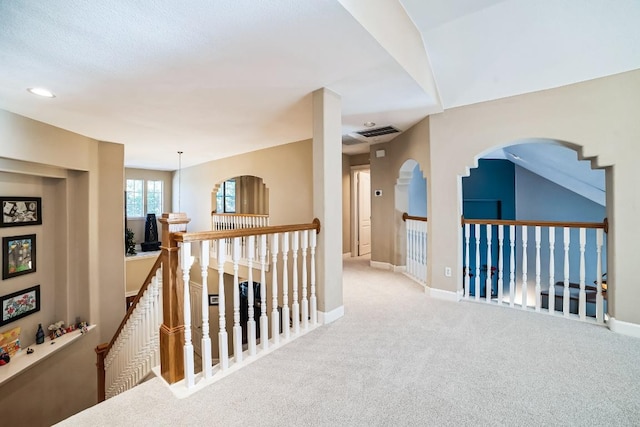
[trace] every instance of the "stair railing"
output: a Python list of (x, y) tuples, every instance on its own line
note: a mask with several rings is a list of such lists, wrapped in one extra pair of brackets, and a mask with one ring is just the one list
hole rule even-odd
[(412, 216), (404, 212), (402, 218), (406, 224), (406, 274), (419, 283), (426, 286), (427, 282), (427, 217)]

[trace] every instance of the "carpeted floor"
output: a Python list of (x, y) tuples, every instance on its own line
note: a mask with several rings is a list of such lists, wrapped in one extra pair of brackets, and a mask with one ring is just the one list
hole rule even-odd
[(392, 426), (533, 425), (592, 426), (640, 425), (640, 340), (615, 334), (605, 328), (551, 316), (469, 302), (452, 303), (427, 297), (420, 286), (400, 274), (371, 269), (367, 259), (347, 259), (344, 270), (344, 294), (345, 316), (298, 339), (230, 376), (185, 399), (177, 399), (157, 378), (61, 422), (62, 426), (241, 426)]

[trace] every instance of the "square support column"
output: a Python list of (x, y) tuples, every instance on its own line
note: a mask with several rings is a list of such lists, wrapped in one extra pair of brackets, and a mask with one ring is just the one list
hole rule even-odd
[(321, 323), (328, 323), (344, 315), (342, 277), (342, 184), (341, 180), (342, 162), (341, 99), (339, 95), (325, 88), (313, 91), (313, 208), (314, 216), (321, 220), (322, 230), (318, 237), (317, 260), (318, 302)]

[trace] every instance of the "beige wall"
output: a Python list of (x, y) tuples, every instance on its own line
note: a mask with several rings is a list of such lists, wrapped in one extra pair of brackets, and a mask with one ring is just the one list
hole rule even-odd
[[(550, 90), (457, 108), (431, 117), (431, 170), (424, 173), (428, 178), (429, 206), (429, 247), (439, 249), (429, 251), (429, 284), (436, 288), (455, 292), (461, 277), (460, 177), (468, 173), (468, 168), (476, 166), (476, 159), (483, 154), (498, 147), (512, 144), (524, 138), (549, 138), (581, 146), (582, 157), (595, 157), (595, 162), (599, 167), (614, 166), (607, 173), (607, 214), (611, 225), (608, 237), (608, 256), (609, 312), (618, 320), (640, 324), (640, 288), (638, 284), (635, 254), (640, 235), (636, 222), (640, 211), (640, 188), (637, 177), (640, 134), (640, 70)], [(446, 265), (453, 268), (454, 276), (446, 279), (443, 273)]]
[[(403, 213), (395, 208), (395, 188), (399, 175), (400, 169), (407, 160), (412, 159), (419, 163), (424, 175), (428, 177), (430, 161), (429, 152), (429, 120), (426, 118), (391, 141), (386, 143), (372, 145), (370, 158), (371, 184), (372, 193), (376, 190), (382, 190), (382, 196), (371, 198), (372, 244), (371, 260), (396, 265), (404, 265), (404, 227), (402, 217)], [(379, 157), (375, 156), (376, 150), (385, 150), (385, 157)]]
[[(125, 168), (125, 179), (135, 179), (163, 181), (163, 212), (171, 212), (172, 206), (172, 187), (173, 171), (165, 171), (151, 170), (132, 168)], [(129, 218), (127, 221), (127, 227), (131, 229), (135, 234), (134, 241), (138, 244), (144, 241), (145, 236), (144, 235), (146, 218)], [(160, 224), (157, 220), (158, 230), (160, 234)]]
[[(43, 225), (37, 226), (2, 228), (1, 236), (37, 233), (37, 272), (2, 281), (3, 294), (37, 284), (41, 284), (41, 311), (2, 327), (2, 331), (18, 326), (22, 327), (21, 341), (24, 346), (33, 345), (38, 322), (45, 327), (56, 321), (75, 322), (77, 317), (98, 326), (90, 335), (90, 348), (109, 339), (124, 315), (124, 280), (123, 165), (124, 149), (122, 145), (100, 142), (4, 111), (0, 111), (0, 181), (3, 195), (30, 195), (42, 197)], [(75, 343), (76, 352), (64, 350), (0, 387), (1, 407), (21, 408), (20, 413), (28, 412), (33, 425), (48, 425), (94, 403), (96, 399), (95, 356), (88, 350), (80, 357)], [(32, 392), (31, 397), (13, 388)], [(46, 396), (56, 389), (56, 397)], [(73, 369), (61, 369), (61, 363)]]

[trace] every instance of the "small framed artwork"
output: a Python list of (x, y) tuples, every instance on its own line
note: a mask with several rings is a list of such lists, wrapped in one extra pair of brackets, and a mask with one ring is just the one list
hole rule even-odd
[(38, 225), (42, 224), (41, 201), (41, 197), (0, 197), (0, 202), (3, 214), (0, 223), (0, 227), (7, 227), (33, 225)]
[(209, 299), (209, 306), (218, 306), (219, 304), (219, 294), (210, 294), (208, 295)]
[(26, 316), (34, 313), (40, 310), (40, 285), (36, 285), (32, 287), (0, 297), (0, 304), (2, 311), (2, 316), (0, 320), (0, 326), (2, 326)]
[(2, 278), (6, 279), (25, 274), (36, 272), (36, 234), (25, 235), (8, 237), (2, 237), (2, 257), (3, 271)]

